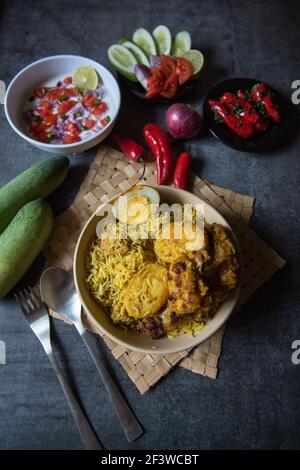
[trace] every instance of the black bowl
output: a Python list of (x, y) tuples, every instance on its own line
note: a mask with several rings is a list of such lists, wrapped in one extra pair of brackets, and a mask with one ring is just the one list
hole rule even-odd
[(178, 87), (178, 90), (176, 94), (173, 98), (166, 98), (160, 97), (153, 99), (147, 99), (145, 90), (139, 82), (133, 82), (128, 79), (121, 74), (117, 72), (117, 76), (119, 81), (130, 91), (136, 96), (150, 103), (160, 103), (164, 104), (176, 101), (191, 92), (195, 87), (197, 83), (198, 79), (190, 80), (184, 84)]
[(214, 99), (218, 100), (225, 92), (231, 92), (235, 93), (238, 89), (249, 90), (257, 83), (261, 83), (261, 80), (245, 78), (234, 78), (225, 80), (213, 87), (207, 95), (204, 101), (203, 108), (203, 114), (208, 127), (213, 136), (221, 141), (226, 145), (237, 150), (247, 152), (256, 152), (268, 150), (273, 148), (281, 142), (288, 128), (288, 120), (284, 110), (284, 100), (276, 90), (267, 84), (266, 84), (273, 95), (273, 100), (278, 106), (281, 113), (281, 120), (278, 124), (274, 122), (264, 133), (255, 133), (250, 139), (244, 139), (238, 136), (224, 124), (216, 123), (208, 103), (209, 99)]

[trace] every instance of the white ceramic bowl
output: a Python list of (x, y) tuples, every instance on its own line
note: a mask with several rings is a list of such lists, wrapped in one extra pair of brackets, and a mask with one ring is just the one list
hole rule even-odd
[[(170, 354), (189, 349), (194, 347), (208, 338), (222, 326), (232, 312), (238, 299), (240, 287), (236, 288), (218, 310), (202, 331), (197, 332), (194, 336), (187, 334), (183, 334), (171, 339), (165, 337), (155, 340), (142, 334), (127, 330), (115, 325), (95, 300), (89, 292), (85, 284), (86, 272), (86, 256), (91, 240), (95, 237), (97, 224), (101, 218), (97, 215), (98, 209), (90, 218), (83, 229), (77, 243), (74, 261), (74, 275), (75, 285), (81, 301), (90, 320), (96, 328), (101, 330), (114, 341), (129, 349), (151, 354)], [(204, 206), (204, 216), (208, 223), (216, 222), (228, 228), (236, 239), (228, 223), (218, 211), (204, 201), (200, 199), (196, 196), (186, 191), (166, 186), (153, 186), (160, 194), (162, 200), (170, 204), (177, 203), (197, 204), (202, 203)]]
[[(90, 59), (84, 57), (72, 55), (58, 55), (45, 58), (32, 63), (19, 72), (14, 78), (10, 84), (6, 92), (4, 105), (5, 109), (5, 113), (9, 123), (16, 133), (28, 142), (37, 147), (47, 152), (63, 154), (74, 153), (80, 153), (98, 144), (107, 137), (112, 130), (116, 120), (119, 111), (121, 100), (120, 90), (117, 82), (111, 73), (104, 67), (98, 63)], [(103, 85), (109, 92), (112, 98), (112, 103), (110, 111), (111, 122), (97, 134), (91, 138), (83, 141), (70, 144), (49, 144), (38, 141), (30, 137), (26, 130), (26, 124), (23, 117), (24, 107), (34, 88), (41, 86), (53, 78), (72, 75), (77, 68), (84, 65), (88, 65), (93, 67), (98, 73)]]

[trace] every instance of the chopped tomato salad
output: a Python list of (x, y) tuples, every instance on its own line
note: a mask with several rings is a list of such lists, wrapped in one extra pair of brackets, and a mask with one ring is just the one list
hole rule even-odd
[(44, 143), (59, 144), (69, 144), (82, 141), (92, 137), (96, 134), (110, 122), (109, 107), (107, 103), (102, 100), (103, 91), (99, 86), (96, 90), (82, 90), (74, 86), (72, 77), (69, 75), (52, 87), (42, 87), (35, 89), (29, 100), (33, 106), (24, 113), (28, 124), (28, 131), (33, 138)]

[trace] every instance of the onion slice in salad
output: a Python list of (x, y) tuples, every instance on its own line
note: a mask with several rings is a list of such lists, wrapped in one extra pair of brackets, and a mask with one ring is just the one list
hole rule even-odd
[(146, 89), (147, 89), (147, 87), (148, 81), (151, 75), (151, 72), (149, 67), (143, 64), (139, 64), (134, 66), (134, 72), (138, 80), (142, 86)]

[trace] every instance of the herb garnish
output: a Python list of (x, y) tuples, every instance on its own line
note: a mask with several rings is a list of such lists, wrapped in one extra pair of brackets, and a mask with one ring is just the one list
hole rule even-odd
[(233, 111), (237, 114), (239, 115), (242, 114), (243, 111), (241, 105), (238, 103), (234, 103), (233, 106)]
[(56, 136), (52, 133), (50, 131), (47, 135), (49, 141), (52, 141), (55, 137)]
[(60, 102), (69, 100), (69, 96), (65, 95), (62, 95), (60, 99), (59, 100)]
[(214, 121), (218, 124), (220, 124), (224, 122), (223, 118), (222, 118), (217, 114), (215, 110), (212, 110), (213, 118)]

